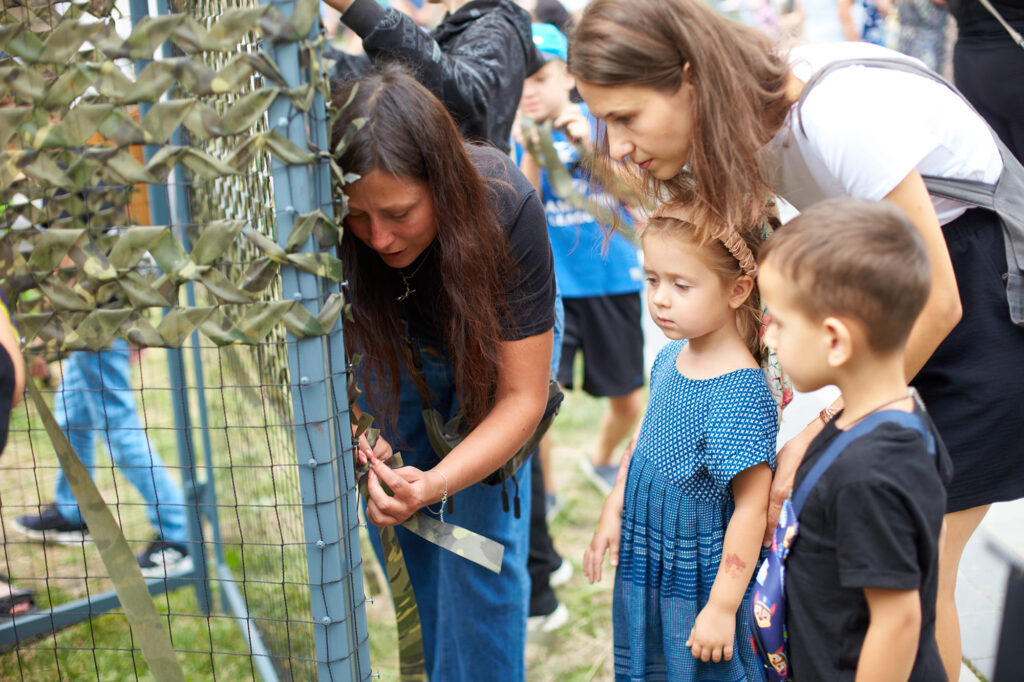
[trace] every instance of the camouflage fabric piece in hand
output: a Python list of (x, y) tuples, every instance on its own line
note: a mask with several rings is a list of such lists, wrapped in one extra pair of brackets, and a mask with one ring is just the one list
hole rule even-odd
[[(394, 529), (390, 526), (379, 529), (396, 614), (401, 678), (404, 682), (418, 682), (426, 679), (425, 673), (421, 623), (405, 560)], [(500, 572), (504, 549), (501, 544), (461, 527), (438, 521), (419, 511), (400, 525), (418, 536), (496, 573)], [(367, 476), (370, 466), (364, 465), (356, 470), (359, 489), (364, 499), (368, 498)], [(388, 461), (389, 467), (396, 468), (403, 466), (401, 454), (396, 451)], [(368, 431), (369, 420), (364, 413), (355, 437)], [(370, 440), (376, 440), (376, 432), (369, 432)]]

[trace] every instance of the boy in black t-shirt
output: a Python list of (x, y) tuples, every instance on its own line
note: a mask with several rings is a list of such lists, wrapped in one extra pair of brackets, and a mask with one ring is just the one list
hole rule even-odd
[(797, 487), (832, 439), (873, 412), (892, 409), (917, 412), (938, 443), (934, 457), (916, 432), (888, 422), (850, 443), (813, 488), (799, 517), (799, 531), (786, 562), (787, 619), (791, 671), (795, 680), (946, 680), (934, 630), (939, 541), (945, 508), (945, 484), (952, 477), (950, 460), (927, 414), (908, 391), (903, 353), (908, 335), (930, 292), (930, 269), (923, 241), (900, 210), (891, 204), (839, 198), (815, 205), (774, 234), (762, 249), (758, 284), (771, 315), (766, 338), (797, 390), (810, 391), (833, 383), (841, 389), (845, 407), (832, 420), (829, 410), (822, 412), (823, 430), (809, 446), (793, 483)]

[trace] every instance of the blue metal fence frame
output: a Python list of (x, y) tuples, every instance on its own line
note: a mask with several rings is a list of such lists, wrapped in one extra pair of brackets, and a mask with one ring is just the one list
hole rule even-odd
[[(357, 493), (355, 489), (341, 316), (326, 338), (297, 339), (289, 334), (288, 350), (301, 493), (319, 679), (337, 681), (362, 680), (370, 678), (369, 649), (366, 634), (365, 607), (357, 529)], [(331, 205), (329, 168), (325, 160), (312, 165), (286, 165), (275, 157), (272, 162), (278, 241), (283, 247), (297, 215)], [(325, 104), (318, 92), (307, 115), (296, 110), (288, 97), (281, 93), (268, 110), (270, 127), (304, 150), (312, 142), (320, 149), (328, 149)], [(316, 316), (324, 299), (332, 292), (322, 279), (289, 266), (281, 266), (282, 297), (302, 302)], [(304, 82), (298, 43), (282, 43), (266, 47), (289, 87), (295, 87)], [(273, 3), (287, 17), (294, 12), (295, 2)], [(300, 250), (315, 251), (314, 237), (310, 237)], [(320, 25), (315, 21), (308, 37), (313, 38)], [(321, 58), (317, 47), (313, 58)]]

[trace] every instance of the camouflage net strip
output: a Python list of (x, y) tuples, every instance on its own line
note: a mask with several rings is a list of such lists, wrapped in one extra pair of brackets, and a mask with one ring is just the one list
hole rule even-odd
[[(47, 297), (19, 307), (14, 317), (26, 339), (38, 339), (37, 346), (51, 351), (103, 350), (119, 335), (137, 346), (179, 347), (195, 329), (219, 345), (259, 343), (280, 322), (294, 335), (301, 338), (328, 334), (344, 308), (341, 294), (331, 294), (315, 317), (299, 301), (261, 301), (256, 297), (276, 278), (280, 265), (287, 264), (335, 282), (342, 282), (341, 261), (325, 252), (300, 253), (296, 250), (315, 229), (336, 235), (337, 225), (319, 210), (299, 217), (285, 248), (234, 219), (205, 224), (191, 253), (186, 253), (168, 226), (131, 226), (119, 234), (97, 236), (88, 229), (11, 230), (0, 237), (0, 267), (10, 299), (16, 300), (23, 291), (39, 290)], [(233, 283), (217, 267), (216, 260), (240, 234), (265, 254)], [(213, 300), (238, 306), (235, 316), (219, 306), (183, 307), (177, 305), (180, 285), (192, 281), (203, 285)], [(146, 260), (151, 257), (163, 274), (155, 276), (146, 273)], [(170, 308), (160, 321), (153, 321), (148, 309)], [(75, 268), (59, 268), (70, 259)]]
[[(124, 210), (134, 190), (166, 182), (177, 165), (196, 182), (243, 174), (265, 153), (287, 165), (310, 165), (326, 156), (326, 150), (303, 150), (276, 131), (252, 131), (278, 96), (287, 96), (297, 111), (308, 112), (317, 91), (328, 96), (325, 78), (289, 90), (276, 65), (264, 54), (233, 53), (218, 70), (191, 55), (205, 51), (235, 52), (253, 31), (273, 42), (302, 40), (318, 14), (315, 0), (300, 0), (290, 20), (271, 5), (227, 10), (204, 25), (188, 13), (143, 18), (125, 38), (115, 30), (114, 1), (71, 3), (56, 23), (51, 2), (31, 0), (0, 9), (0, 48), (10, 56), (0, 66), (0, 158), (0, 273), (18, 325), (34, 351), (103, 350), (118, 335), (138, 346), (179, 347), (195, 329), (218, 345), (259, 343), (278, 324), (299, 338), (327, 335), (345, 307), (340, 293), (329, 296), (315, 317), (298, 301), (267, 301), (264, 293), (284, 263), (334, 282), (343, 281), (341, 262), (329, 253), (340, 238), (339, 226), (321, 210), (295, 216), (295, 226), (284, 248), (240, 219), (213, 221), (192, 228), (194, 248), (187, 254), (170, 227), (124, 224)], [(263, 254), (233, 281), (225, 274), (233, 269), (220, 259), (239, 238)], [(222, 157), (197, 147), (166, 144), (182, 128), (193, 142), (238, 136), (238, 142)], [(187, 56), (148, 63), (132, 80), (123, 60), (149, 58), (167, 40)], [(188, 281), (203, 285), (212, 305), (189, 307), (180, 306), (179, 287)], [(146, 163), (139, 160), (130, 145), (161, 145)], [(144, 117), (136, 121), (126, 106), (155, 101)], [(321, 251), (303, 254), (298, 249), (313, 234)], [(308, 40), (301, 45), (311, 61), (316, 45)], [(157, 100), (170, 90), (177, 98)]]
[[(393, 526), (379, 528), (386, 569), (396, 616), (396, 627), (398, 636), (400, 676), (403, 682), (422, 682), (427, 679), (426, 675), (421, 623), (417, 604), (403, 553)], [(501, 571), (504, 548), (500, 543), (458, 526), (436, 520), (419, 511), (401, 524), (404, 528), (426, 540), (496, 573)], [(365, 434), (371, 443), (375, 441), (380, 432), (370, 427), (374, 418), (365, 413), (356, 423), (355, 439)], [(370, 468), (368, 464), (357, 468), (356, 476), (361, 497), (368, 499), (368, 475)], [(404, 466), (401, 452), (395, 452), (386, 463), (393, 468)], [(391, 493), (382, 482), (386, 492)], [(358, 392), (351, 383), (350, 388)]]

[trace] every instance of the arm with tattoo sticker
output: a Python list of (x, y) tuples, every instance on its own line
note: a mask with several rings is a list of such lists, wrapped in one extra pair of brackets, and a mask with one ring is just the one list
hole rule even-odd
[(736, 614), (754, 569), (760, 550), (772, 473), (768, 464), (762, 463), (738, 473), (732, 480), (731, 484), (735, 502), (735, 510), (726, 529), (720, 566), (707, 603), (698, 615), (686, 644), (691, 648), (691, 655), (704, 661), (732, 660), (734, 646)]

